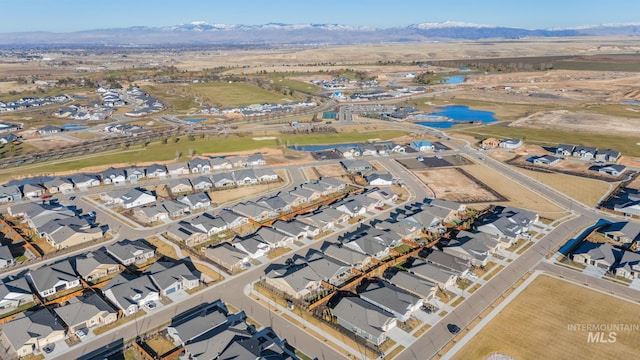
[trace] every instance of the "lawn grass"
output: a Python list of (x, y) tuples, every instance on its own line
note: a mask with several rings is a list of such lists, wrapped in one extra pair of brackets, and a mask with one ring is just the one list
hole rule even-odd
[(553, 359), (557, 358), (586, 359), (616, 359), (635, 358), (640, 340), (640, 332), (636, 331), (617, 332), (617, 341), (613, 343), (587, 343), (588, 332), (568, 329), (571, 324), (635, 324), (629, 314), (637, 314), (640, 309), (637, 304), (561, 280), (542, 275), (538, 277), (526, 288), (457, 353), (453, 355), (453, 359), (483, 359), (495, 352), (509, 356), (515, 359)]
[(399, 137), (407, 134), (407, 132), (400, 130), (378, 130), (380, 131), (358, 132), (350, 132), (313, 134), (283, 135), (281, 137), (282, 143), (289, 146), (302, 145), (329, 144), (334, 144), (360, 142), (366, 142), (372, 139), (387, 140)]
[(533, 242), (529, 241), (528, 241), (526, 245), (525, 245), (519, 249), (518, 249), (516, 253), (519, 255), (520, 255), (526, 251), (529, 248), (533, 245)]
[(222, 107), (235, 107), (253, 104), (268, 103), (283, 103), (289, 101), (294, 101), (299, 99), (288, 95), (263, 89), (259, 86), (240, 82), (210, 82), (206, 83), (200, 83), (188, 85), (193, 92), (205, 99), (208, 98), (212, 104), (216, 104)]
[[(73, 87), (71, 88), (51, 88), (43, 91), (35, 90), (20, 92), (14, 95), (8, 93), (0, 94), (0, 101), (10, 101), (28, 97), (39, 98), (43, 98), (49, 96), (56, 96), (62, 94), (70, 94), (82, 92), (89, 92), (94, 94), (96, 89), (88, 87)], [(52, 104), (51, 106), (56, 106), (56, 104)], [(34, 107), (29, 109), (35, 109)]]

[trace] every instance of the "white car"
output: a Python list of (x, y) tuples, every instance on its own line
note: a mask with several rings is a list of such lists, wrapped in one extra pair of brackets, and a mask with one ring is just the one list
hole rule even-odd
[(87, 334), (81, 329), (79, 329), (75, 331), (75, 335), (80, 339), (85, 338)]
[(471, 272), (468, 272), (467, 276), (474, 279), (477, 279), (478, 277), (475, 273)]
[(150, 310), (155, 310), (157, 306), (157, 304), (152, 300), (151, 300), (147, 302), (146, 301), (145, 306)]

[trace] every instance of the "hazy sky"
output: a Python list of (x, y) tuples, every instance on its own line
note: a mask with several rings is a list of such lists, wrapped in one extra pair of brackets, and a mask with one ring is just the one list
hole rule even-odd
[(103, 28), (138, 26), (165, 26), (200, 21), (227, 24), (263, 24), (271, 22), (292, 24), (305, 23), (335, 23), (349, 25), (365, 25), (383, 28), (428, 22), (452, 21), (535, 29), (554, 27), (570, 27), (608, 23), (640, 22), (640, 0), (536, 0), (532, 1), (502, 0), (305, 0), (47, 0), (0, 0), (0, 32), (45, 31), (64, 32)]

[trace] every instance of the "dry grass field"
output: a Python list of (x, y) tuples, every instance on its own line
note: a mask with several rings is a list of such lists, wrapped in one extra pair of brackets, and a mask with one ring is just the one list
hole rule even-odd
[(587, 343), (588, 332), (568, 330), (570, 324), (638, 324), (636, 315), (640, 309), (636, 304), (557, 279), (546, 276), (539, 276), (525, 289), (455, 355), (452, 359), (485, 359), (489, 354), (497, 352), (519, 360), (536, 359), (628, 359), (637, 358), (640, 331), (618, 331), (616, 343)]
[(322, 178), (323, 177), (341, 177), (341, 176), (346, 174), (346, 173), (343, 167), (339, 164), (331, 164), (327, 165), (323, 165), (315, 166), (315, 168)]
[(508, 205), (531, 210), (536, 212), (545, 217), (552, 219), (556, 219), (562, 217), (566, 212), (561, 208), (547, 199), (542, 197), (529, 189), (511, 180), (506, 178), (501, 174), (495, 172), (480, 164), (464, 166), (466, 171), (509, 200), (501, 205)]
[(595, 206), (603, 196), (609, 192), (611, 185), (603, 181), (564, 174), (550, 173), (545, 173), (514, 167), (517, 170), (577, 200), (589, 206)]
[(497, 197), (480, 184), (467, 176), (456, 168), (446, 168), (448, 169), (431, 170), (415, 171), (415, 173), (422, 182), (426, 184), (434, 192), (436, 197), (452, 201), (467, 203), (490, 202), (499, 200)]

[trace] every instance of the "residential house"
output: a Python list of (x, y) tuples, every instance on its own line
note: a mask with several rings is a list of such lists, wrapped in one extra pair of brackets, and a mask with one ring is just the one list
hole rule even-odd
[(363, 160), (343, 160), (339, 162), (344, 168), (347, 172), (356, 172), (369, 171), (373, 170), (373, 166), (367, 161)]
[(240, 186), (245, 185), (250, 185), (258, 183), (258, 179), (253, 169), (243, 169), (237, 170), (232, 172), (235, 183)]
[(282, 232), (275, 228), (270, 227), (266, 226), (261, 226), (251, 237), (257, 237), (259, 241), (268, 244), (271, 249), (278, 248), (286, 247), (293, 244), (295, 237), (287, 233)]
[(492, 149), (498, 147), (499, 147), (501, 141), (499, 139), (493, 138), (485, 138), (487, 139), (483, 139), (480, 143), (480, 147), (483, 149)]
[(335, 149), (336, 153), (338, 153), (341, 157), (346, 158), (352, 158), (360, 156), (361, 154), (358, 148), (350, 146), (340, 146)]
[(238, 214), (246, 217), (251, 220), (255, 222), (262, 222), (271, 219), (277, 218), (279, 214), (272, 210), (255, 202), (250, 201), (238, 203), (233, 206), (232, 210)]
[(15, 185), (0, 185), (0, 204), (5, 204), (5, 203), (18, 201), (22, 199), (22, 193), (19, 186)]
[(100, 227), (92, 227), (86, 218), (76, 217), (67, 217), (59, 219), (53, 219), (35, 228), (41, 237), (45, 239), (50, 245), (56, 249), (60, 249), (78, 245), (94, 240), (102, 238), (103, 234)]
[(122, 269), (120, 265), (103, 251), (95, 251), (76, 256), (72, 258), (72, 266), (74, 264), (75, 272), (87, 282), (90, 283), (96, 283), (112, 275), (119, 273)]
[(530, 226), (538, 221), (538, 215), (532, 212), (526, 210), (510, 207), (497, 206), (485, 216), (476, 222), (477, 230), (495, 236), (503, 243), (504, 247), (509, 247), (521, 236), (528, 232)]
[(289, 194), (299, 199), (297, 202), (301, 204), (311, 203), (320, 199), (322, 195), (321, 192), (311, 190), (306, 187), (300, 187), (289, 191)]
[(192, 290), (200, 285), (200, 280), (199, 275), (195, 275), (187, 266), (184, 262), (177, 264), (170, 262), (156, 262), (147, 269), (145, 273), (149, 274), (152, 281), (162, 296), (167, 296), (175, 293), (181, 290)]
[(389, 252), (390, 248), (384, 241), (379, 238), (363, 236), (359, 236), (353, 240), (342, 244), (344, 246), (350, 248), (354, 250), (370, 256), (378, 260), (382, 260), (389, 256)]
[(423, 152), (435, 150), (433, 144), (429, 141), (414, 141), (409, 144), (410, 147), (419, 152)]
[(155, 204), (155, 205), (144, 207), (139, 208), (134, 211), (134, 215), (137, 220), (142, 223), (149, 224), (156, 222), (160, 222), (164, 220), (169, 219), (169, 213), (162, 204)]
[(329, 243), (323, 247), (323, 253), (325, 257), (329, 257), (351, 266), (353, 268), (361, 271), (371, 266), (373, 263), (372, 257), (368, 255), (345, 246), (341, 244)]
[(555, 154), (558, 156), (572, 156), (573, 152), (576, 147), (575, 145), (565, 144), (559, 144), (557, 148), (556, 149)]
[(196, 173), (204, 174), (212, 172), (211, 171), (211, 165), (208, 159), (202, 158), (195, 158), (190, 160), (187, 164), (189, 168), (191, 173), (195, 174)]
[(43, 186), (47, 189), (48, 194), (53, 194), (60, 193), (67, 194), (73, 191), (74, 187), (73, 183), (69, 180), (65, 178), (57, 177), (50, 180), (43, 182)]
[(207, 177), (203, 176), (199, 176), (190, 180), (193, 187), (194, 191), (198, 192), (203, 191), (209, 191), (213, 186), (210, 179)]
[(76, 189), (85, 190), (92, 187), (100, 186), (100, 181), (96, 175), (90, 174), (72, 174), (67, 178), (72, 181)]
[(292, 211), (292, 206), (284, 199), (284, 195), (289, 195), (285, 193), (286, 194), (279, 194), (272, 196), (268, 197), (264, 197), (258, 200), (257, 203), (266, 207), (276, 212), (281, 213), (287, 213)]
[(44, 308), (33, 312), (24, 313), (10, 321), (0, 325), (0, 345), (8, 358), (21, 358), (32, 354), (37, 350), (41, 350), (48, 345), (64, 339), (65, 335), (65, 330), (62, 326), (48, 309)]
[[(227, 311), (224, 305), (218, 301), (202, 309), (195, 311), (188, 315), (174, 318), (171, 323), (167, 328), (167, 335), (176, 345), (185, 346), (197, 342), (196, 338), (206, 337), (206, 334), (228, 322)], [(196, 355), (202, 355), (199, 351)], [(210, 357), (207, 359), (212, 359), (215, 357)]]
[(434, 250), (429, 253), (426, 257), (426, 261), (433, 264), (444, 267), (457, 274), (461, 277), (466, 275), (470, 271), (471, 267), (471, 261), (446, 253), (442, 251)]
[(393, 176), (389, 173), (372, 173), (374, 174), (367, 175), (365, 178), (367, 182), (370, 186), (388, 186), (393, 185), (394, 181)]
[(193, 187), (191, 182), (189, 179), (185, 178), (176, 178), (178, 179), (173, 179), (169, 181), (168, 186), (169, 191), (173, 194), (179, 194), (188, 193), (193, 191)]
[(298, 240), (305, 238), (312, 238), (320, 234), (320, 229), (306, 223), (300, 221), (296, 219), (289, 221), (283, 221), (279, 220), (273, 223), (272, 227), (278, 231)]
[(595, 161), (598, 162), (613, 162), (613, 163), (617, 162), (620, 157), (621, 157), (621, 153), (615, 150), (609, 149), (605, 149), (607, 150), (598, 150), (596, 154), (595, 155)]
[(386, 219), (375, 224), (375, 228), (382, 230), (386, 230), (394, 234), (397, 234), (401, 239), (406, 240), (412, 240), (420, 234), (422, 228), (406, 222), (401, 222), (399, 221), (393, 222)]
[(150, 193), (135, 188), (130, 190), (124, 194), (120, 196), (120, 202), (125, 209), (130, 209), (136, 207), (142, 206), (156, 202), (156, 196)]
[(15, 259), (8, 246), (6, 245), (0, 245), (0, 269), (6, 268), (10, 266), (15, 265)]
[(446, 267), (436, 264), (428, 262), (414, 262), (409, 271), (411, 273), (421, 278), (437, 284), (440, 289), (445, 290), (455, 285), (457, 280), (460, 275), (456, 272)]
[(132, 315), (138, 312), (147, 303), (159, 301), (159, 290), (156, 288), (148, 275), (142, 275), (136, 278), (128, 278), (120, 274), (110, 280), (101, 290), (103, 294), (114, 306), (122, 311), (124, 316)]
[(194, 246), (201, 243), (205, 242), (209, 239), (207, 233), (195, 227), (189, 223), (182, 220), (179, 224), (172, 224), (167, 230), (165, 234), (167, 237), (176, 241), (185, 243), (188, 246)]
[(333, 258), (324, 256), (321, 252), (314, 250), (310, 250), (303, 261), (306, 261), (307, 266), (316, 274), (314, 278), (321, 280), (338, 287), (342, 285), (347, 279), (353, 275), (351, 264), (346, 264)]
[(487, 265), (492, 254), (496, 253), (500, 247), (501, 243), (492, 236), (485, 233), (475, 233), (464, 231), (460, 231), (457, 235), (455, 240), (449, 241), (446, 247), (443, 247), (443, 252), (471, 262), (471, 265), (478, 267), (483, 267)]
[(606, 237), (619, 244), (629, 244), (637, 240), (640, 240), (640, 225), (636, 223), (630, 222), (617, 222), (608, 225), (601, 230), (602, 234)]
[(144, 169), (143, 169), (136, 167), (130, 167), (125, 169), (124, 169), (127, 180), (131, 183), (137, 183), (137, 181), (144, 178), (145, 174)]
[(573, 261), (583, 264), (597, 267), (606, 271), (609, 271), (615, 263), (621, 251), (615, 248), (608, 243), (596, 243), (588, 241), (583, 241), (577, 249), (573, 252), (572, 257)]
[(266, 255), (268, 251), (274, 249), (267, 243), (263, 242), (260, 238), (251, 236), (244, 238), (237, 238), (232, 241), (232, 245), (238, 249), (249, 255), (250, 259), (255, 259)]
[[(442, 208), (448, 211), (448, 215), (444, 217), (443, 222), (450, 222), (457, 218), (461, 215), (466, 214), (466, 206), (467, 205), (451, 201), (440, 199), (430, 199), (429, 205)], [(437, 210), (430, 208), (429, 211), (434, 212)]]
[(279, 177), (277, 173), (273, 170), (270, 168), (257, 168), (259, 169), (254, 169), (254, 175), (258, 181), (258, 182), (263, 183), (265, 183), (279, 181)]
[(613, 270), (616, 276), (620, 276), (630, 280), (634, 280), (640, 278), (640, 253), (636, 252), (626, 251), (622, 251), (620, 258), (614, 266)]
[(513, 150), (518, 148), (522, 146), (524, 142), (520, 139), (511, 138), (507, 138), (502, 140), (499, 144), (499, 146), (508, 150)]
[(320, 210), (300, 218), (301, 221), (309, 224), (317, 228), (322, 232), (331, 231), (337, 227), (348, 223), (350, 216), (347, 214), (330, 207), (327, 207)]
[(218, 157), (214, 157), (209, 159), (211, 165), (211, 169), (214, 170), (229, 170), (233, 168), (233, 165), (226, 158)]
[(102, 182), (106, 185), (108, 184), (119, 185), (125, 184), (127, 179), (127, 175), (124, 169), (118, 169), (111, 167), (102, 172), (101, 175)]
[(379, 279), (376, 281), (370, 282), (359, 295), (363, 299), (393, 314), (400, 322), (406, 322), (411, 316), (413, 312), (419, 309), (423, 303), (423, 299), (392, 284)]
[(246, 157), (246, 163), (250, 166), (262, 166), (266, 165), (266, 162), (262, 153), (255, 153), (250, 155)]
[(249, 223), (249, 218), (233, 211), (227, 209), (223, 209), (216, 215), (223, 219), (226, 224), (228, 229), (232, 229), (240, 227)]
[(249, 262), (249, 255), (226, 242), (214, 247), (210, 247), (206, 248), (204, 253), (206, 257), (223, 268), (225, 270), (231, 273), (245, 268), (245, 264)]
[(92, 327), (107, 325), (115, 322), (118, 317), (118, 312), (112, 308), (109, 304), (98, 295), (94, 293), (89, 293), (85, 296), (73, 298), (68, 301), (66, 305), (54, 308), (54, 311), (58, 317), (66, 326), (69, 333), (73, 333), (78, 330), (94, 328)]
[(387, 338), (387, 333), (397, 325), (396, 317), (391, 313), (363, 299), (356, 297), (343, 297), (337, 304), (332, 311), (333, 316), (337, 318), (337, 323), (343, 327), (348, 331), (352, 332), (379, 347)]
[(343, 199), (331, 205), (331, 207), (338, 211), (342, 212), (348, 215), (352, 218), (365, 215), (367, 211), (366, 207), (358, 201), (352, 198), (346, 198), (348, 199)]
[(449, 211), (439, 207), (431, 206), (425, 206), (412, 211), (398, 214), (396, 218), (397, 222), (403, 222), (419, 228), (426, 232), (439, 233), (444, 233), (446, 228), (443, 226), (444, 220), (449, 214)]
[(147, 178), (154, 178), (165, 179), (168, 174), (168, 171), (166, 166), (161, 164), (154, 164), (147, 166), (145, 169), (145, 174)]
[(81, 288), (80, 279), (75, 273), (69, 260), (64, 260), (53, 264), (45, 265), (35, 270), (30, 270), (25, 276), (29, 282), (37, 292), (39, 296), (43, 299), (54, 296), (59, 293)]
[(7, 280), (3, 282), (0, 281), (0, 314), (3, 314), (11, 312), (22, 306), (25, 306), (30, 303), (35, 304), (34, 299), (34, 295), (25, 278), (23, 277), (18, 277), (18, 278)]
[(231, 156), (233, 157), (229, 157), (228, 160), (232, 165), (235, 168), (241, 168), (249, 166), (246, 160), (246, 157), (242, 156)]
[(271, 269), (266, 273), (264, 279), (267, 284), (279, 290), (295, 299), (305, 299), (315, 294), (322, 289), (321, 285), (322, 279), (305, 261), (304, 263), (292, 266), (286, 266), (282, 265)]
[(190, 220), (189, 224), (195, 228), (205, 233), (209, 236), (220, 233), (228, 229), (226, 222), (220, 216), (207, 213), (202, 214), (197, 216)]
[(133, 241), (129, 240), (123, 240), (106, 246), (106, 252), (121, 264), (125, 266), (133, 264), (143, 264), (155, 256), (155, 249), (142, 240), (137, 240)]
[(181, 196), (177, 200), (182, 203), (187, 204), (192, 211), (196, 210), (205, 209), (211, 206), (211, 200), (208, 195), (204, 191), (199, 193), (191, 194)]
[(538, 165), (547, 166), (551, 166), (555, 165), (559, 163), (563, 160), (563, 158), (555, 156), (549, 155), (542, 155), (544, 156), (540, 156), (533, 158), (533, 164)]
[(598, 168), (598, 172), (602, 174), (613, 176), (619, 176), (623, 174), (627, 169), (627, 167), (623, 165), (619, 164), (611, 164), (607, 165), (604, 165)]
[(42, 136), (50, 135), (59, 133), (64, 131), (64, 129), (59, 127), (50, 125), (45, 126), (38, 129), (38, 133)]
[(363, 194), (366, 196), (380, 202), (382, 204), (391, 205), (395, 203), (398, 199), (398, 195), (390, 191), (375, 188), (367, 191)]
[(363, 144), (359, 144), (358, 147), (360, 152), (362, 156), (373, 156), (377, 154), (378, 153), (375, 145), (371, 143), (367, 143)]
[(46, 190), (44, 187), (38, 184), (33, 184), (27, 183), (22, 186), (22, 192), (25, 198), (31, 199), (35, 199), (39, 198), (45, 194)]
[(397, 271), (388, 276), (387, 280), (398, 287), (422, 298), (424, 303), (434, 299), (438, 289), (438, 284), (432, 281), (425, 279), (406, 271)]
[(189, 207), (188, 205), (175, 200), (167, 200), (158, 205), (162, 206), (168, 214), (170, 218), (176, 218), (184, 215), (189, 212)]
[(222, 189), (234, 187), (236, 184), (233, 175), (233, 173), (220, 173), (218, 174), (214, 174), (211, 176), (211, 180), (213, 184), (216, 189)]
[(190, 173), (190, 170), (186, 162), (177, 162), (175, 163), (171, 163), (166, 165), (167, 169), (169, 175), (174, 178), (182, 175), (186, 175)]
[(587, 161), (592, 160), (595, 156), (597, 152), (597, 148), (593, 147), (581, 146), (576, 146), (573, 151), (572, 155), (581, 159)]

